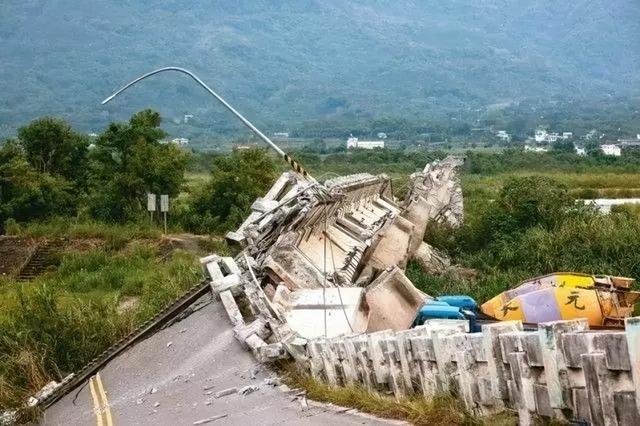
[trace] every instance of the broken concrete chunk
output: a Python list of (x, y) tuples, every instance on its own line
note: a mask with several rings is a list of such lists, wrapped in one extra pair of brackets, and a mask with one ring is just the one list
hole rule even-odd
[(214, 398), (219, 398), (233, 394), (237, 393), (238, 390), (237, 387), (230, 387), (232, 388), (227, 388), (218, 392), (214, 395), (216, 397)]
[(258, 197), (254, 202), (251, 207), (252, 210), (257, 211), (261, 213), (269, 212), (274, 209), (279, 205), (278, 201), (265, 199)]
[(264, 340), (271, 335), (271, 331), (268, 327), (268, 322), (261, 318), (257, 318), (251, 324), (246, 324), (238, 325), (234, 327), (234, 337), (242, 343), (245, 343), (248, 338), (253, 334), (257, 335), (260, 339)]
[(221, 414), (223, 415), (219, 415), (203, 419), (193, 422), (193, 425), (200, 425), (208, 423), (224, 418), (228, 416), (228, 414)]
[(283, 344), (279, 342), (278, 343), (270, 344), (265, 345), (258, 348), (258, 360), (261, 362), (271, 362), (282, 359), (287, 359), (289, 356)]
[(371, 284), (367, 287), (365, 297), (370, 310), (367, 333), (391, 329), (396, 331), (409, 329), (414, 320), (418, 310), (424, 302), (424, 295), (416, 289), (401, 269), (394, 267), (389, 272), (385, 271)]
[(251, 393), (252, 393), (259, 389), (259, 386), (251, 385), (247, 385), (249, 386), (245, 386), (238, 390), (238, 394), (245, 396), (250, 394)]
[(220, 299), (232, 325), (237, 326), (244, 325), (243, 317), (231, 291), (224, 291), (219, 294)]

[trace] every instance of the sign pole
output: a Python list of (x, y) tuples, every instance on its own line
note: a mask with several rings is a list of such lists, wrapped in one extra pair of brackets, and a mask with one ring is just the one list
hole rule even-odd
[(152, 227), (153, 225), (153, 221), (154, 211), (156, 211), (156, 194), (151, 193), (147, 193), (147, 209), (150, 213), (150, 223)]
[(164, 220), (164, 233), (166, 236), (167, 232), (167, 213), (169, 210), (169, 198), (168, 194), (161, 194), (160, 197), (160, 209), (163, 214)]

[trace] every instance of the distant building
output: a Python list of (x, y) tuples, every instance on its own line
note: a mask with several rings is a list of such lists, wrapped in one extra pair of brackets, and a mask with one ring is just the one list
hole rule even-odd
[(347, 139), (347, 149), (356, 148), (361, 149), (365, 149), (384, 148), (384, 141), (360, 141), (355, 137), (351, 137)]
[(585, 139), (588, 140), (595, 139), (593, 138), (597, 137), (597, 131), (594, 128), (585, 135)]
[(179, 146), (185, 146), (189, 144), (189, 139), (185, 138), (175, 138), (171, 140), (171, 144), (172, 143)]
[(381, 139), (387, 139), (387, 137), (388, 137), (386, 133), (382, 132), (378, 132), (377, 135), (378, 138)]
[(235, 145), (233, 148), (234, 152), (235, 151), (249, 150), (253, 148), (253, 146), (249, 145)]
[(88, 136), (91, 138), (97, 138), (98, 136), (99, 135), (93, 132), (92, 133), (88, 133)]
[(540, 143), (546, 142), (547, 136), (548, 135), (546, 130), (542, 129), (538, 129), (535, 131), (534, 138), (535, 142)]
[(496, 136), (500, 141), (504, 142), (508, 142), (511, 140), (511, 136), (504, 130), (499, 130), (498, 132), (497, 130)]
[(277, 132), (272, 135), (276, 138), (285, 139), (289, 138), (289, 132)]
[(600, 146), (600, 148), (604, 155), (615, 156), (621, 156), (621, 147), (617, 145), (613, 144), (604, 144)]
[(551, 133), (548, 133), (547, 138), (547, 142), (553, 143), (557, 142), (560, 138), (560, 137), (559, 133), (555, 132)]
[(525, 145), (524, 150), (528, 152), (532, 152), (541, 153), (548, 152), (548, 148), (537, 146), (535, 146)]
[(193, 118), (194, 116), (191, 114), (186, 114), (183, 116), (183, 120), (185, 124), (189, 122), (189, 120)]
[(579, 147), (574, 145), (575, 153), (580, 156), (586, 156), (586, 149), (582, 147)]
[(563, 132), (560, 134), (557, 132), (548, 132), (544, 129), (537, 129), (534, 134), (534, 139), (536, 143), (554, 143), (561, 139), (565, 140), (569, 139), (573, 137), (573, 132)]

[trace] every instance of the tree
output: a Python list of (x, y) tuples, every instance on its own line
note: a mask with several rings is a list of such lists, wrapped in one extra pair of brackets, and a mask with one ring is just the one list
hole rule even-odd
[(84, 176), (87, 153), (89, 142), (87, 137), (76, 132), (63, 120), (49, 117), (43, 117), (35, 120), (18, 130), (18, 142), (24, 150), (26, 158), (33, 167), (38, 171), (61, 177), (79, 183), (84, 180)]
[(264, 195), (273, 183), (277, 175), (277, 169), (272, 159), (264, 149), (251, 149), (249, 150), (234, 151), (230, 156), (219, 156), (214, 159), (210, 178), (206, 185), (192, 197), (190, 208), (181, 214), (182, 221), (185, 227), (195, 232), (207, 233), (228, 231), (240, 225), (249, 212), (250, 207), (256, 198)]
[(177, 196), (184, 181), (184, 173), (189, 156), (187, 152), (170, 143), (160, 143), (166, 135), (160, 128), (161, 119), (159, 113), (149, 110), (135, 113), (127, 123), (112, 123), (97, 139), (95, 148), (91, 151), (91, 182), (90, 207), (93, 214), (100, 219), (123, 220), (141, 214), (146, 199), (145, 194), (149, 192)]
[(3, 230), (3, 226), (6, 220), (11, 218), (21, 222), (49, 217), (56, 215), (72, 214), (77, 200), (72, 195), (72, 188), (68, 181), (62, 178), (39, 172), (30, 165), (21, 146), (16, 141), (8, 141), (0, 147), (0, 230)]

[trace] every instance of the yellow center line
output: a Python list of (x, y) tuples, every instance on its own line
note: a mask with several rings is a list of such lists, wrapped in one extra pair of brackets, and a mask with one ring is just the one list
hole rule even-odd
[(101, 379), (99, 372), (95, 376), (99, 393), (102, 399), (102, 407), (105, 414), (106, 420), (106, 426), (111, 426), (113, 425), (111, 412), (110, 408), (104, 388)]
[(100, 400), (96, 392), (94, 384), (94, 377), (89, 378), (90, 389), (93, 401), (94, 412), (96, 416), (97, 422), (97, 426), (103, 426), (103, 421), (101, 405)]

